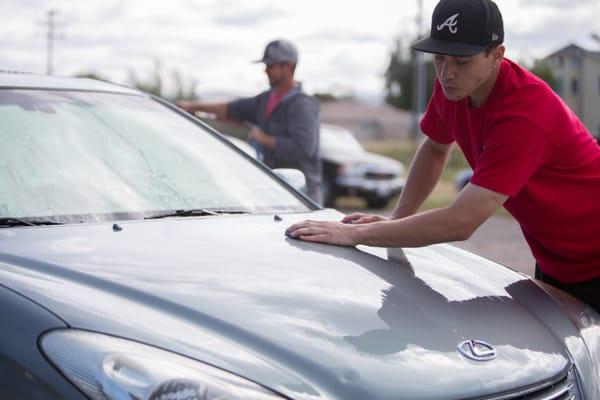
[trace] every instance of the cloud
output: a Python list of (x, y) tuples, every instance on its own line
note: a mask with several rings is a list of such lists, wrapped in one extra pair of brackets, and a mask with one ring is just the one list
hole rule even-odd
[[(571, 42), (585, 43), (591, 32), (600, 28), (597, 17), (600, 13), (600, 5), (595, 1), (595, 7), (576, 7), (567, 12), (563, 9), (557, 8), (546, 8), (525, 10), (518, 14), (514, 13), (505, 19), (506, 41), (509, 49), (513, 49), (520, 53), (528, 53), (541, 58)], [(558, 0), (552, 1), (558, 4)]]
[(519, 0), (519, 5), (525, 8), (538, 5), (546, 7), (553, 8), (563, 9), (567, 7), (572, 7), (576, 5), (578, 7), (584, 6), (590, 4), (597, 4), (597, 0), (575, 0), (577, 1), (569, 0)]
[(387, 41), (389, 40), (389, 38), (377, 33), (367, 32), (362, 33), (357, 31), (355, 32), (345, 31), (341, 32), (333, 29), (326, 29), (313, 32), (300, 37), (301, 40), (309, 42), (317, 42), (322, 44), (324, 42), (342, 42), (363, 43)]
[(267, 22), (272, 22), (277, 19), (290, 15), (288, 12), (278, 7), (271, 5), (254, 6), (248, 7), (247, 5), (241, 6), (247, 3), (227, 2), (230, 6), (220, 7), (215, 12), (212, 20), (216, 25), (235, 26), (255, 26)]
[[(129, 69), (135, 70), (140, 76), (153, 69), (153, 59), (159, 59), (165, 70), (177, 69), (186, 77), (194, 77), (199, 83), (199, 92), (224, 91), (246, 95), (267, 87), (262, 65), (252, 65), (249, 61), (259, 57), (266, 43), (275, 37), (286, 37), (297, 43), (300, 51), (299, 79), (304, 79), (308, 90), (327, 90), (331, 88), (356, 92), (381, 93), (382, 77), (395, 36), (411, 42), (415, 29), (416, 1), (402, 2), (395, 0), (374, 0), (368, 4), (338, 0), (290, 0), (278, 2), (271, 0), (171, 0), (167, 3), (138, 0), (121, 1), (117, 0), (0, 0), (5, 18), (0, 26), (0, 68), (42, 72), (45, 68), (45, 27), (43, 23), (48, 9), (56, 7), (59, 37), (55, 44), (55, 72), (63, 74), (93, 70), (113, 80), (125, 80)], [(600, 32), (600, 2), (596, 0), (497, 0), (505, 17), (506, 39), (509, 56), (519, 60), (521, 54), (543, 56), (573, 40), (578, 41), (589, 36), (592, 31)], [(438, 0), (424, 0), (423, 29), (428, 30), (430, 14)]]

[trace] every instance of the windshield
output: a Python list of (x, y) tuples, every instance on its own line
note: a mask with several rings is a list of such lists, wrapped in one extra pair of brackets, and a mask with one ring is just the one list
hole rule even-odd
[(364, 150), (356, 138), (348, 130), (334, 126), (328, 126), (322, 125), (320, 132), (320, 142), (321, 150), (327, 153), (331, 152), (354, 153), (362, 153)]
[(157, 102), (144, 96), (101, 93), (29, 90), (0, 90), (0, 217), (78, 216), (78, 220), (111, 219), (117, 214), (122, 218), (132, 218), (136, 214), (160, 210), (209, 209), (255, 212), (308, 211), (307, 205), (268, 174), (200, 126)]

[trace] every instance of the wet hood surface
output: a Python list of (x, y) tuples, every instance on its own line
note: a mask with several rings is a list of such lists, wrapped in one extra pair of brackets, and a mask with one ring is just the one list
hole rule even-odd
[[(569, 361), (562, 345), (523, 303), (546, 297), (532, 281), (478, 257), (446, 245), (417, 249), (397, 249), (349, 248), (306, 243), (284, 237), (284, 228), (301, 219), (337, 219), (339, 215), (329, 211), (300, 215), (282, 215), (283, 221), (275, 221), (272, 215), (215, 217), (122, 222), (123, 231), (113, 232), (111, 223), (0, 230), (0, 277), (4, 284), (45, 306), (72, 326), (122, 336), (166, 348), (238, 373), (296, 398), (390, 399), (399, 397), (415, 399), (465, 398), (508, 391), (550, 379), (566, 369)], [(499, 354), (493, 361), (471, 361), (457, 352), (458, 343), (471, 338), (492, 344)]]

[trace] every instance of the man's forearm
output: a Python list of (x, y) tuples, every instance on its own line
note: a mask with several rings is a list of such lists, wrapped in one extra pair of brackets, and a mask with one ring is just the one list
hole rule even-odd
[(439, 180), (449, 154), (449, 146), (444, 146), (433, 144), (427, 139), (419, 148), (411, 164), (405, 187), (392, 214), (392, 220), (415, 214), (423, 203), (431, 193)]
[(495, 192), (469, 183), (450, 206), (444, 207), (423, 212), (403, 218), (352, 226), (353, 243), (389, 247), (417, 247), (437, 243), (465, 240), (469, 238), (481, 224), (491, 216), (508, 199), (507, 195)]
[(451, 208), (447, 207), (423, 212), (403, 218), (378, 222), (356, 226), (356, 242), (365, 245), (383, 247), (419, 247), (437, 243), (467, 240), (474, 230), (473, 223), (456, 214)]
[(228, 103), (208, 103), (193, 101), (181, 101), (176, 103), (182, 108), (189, 112), (195, 112), (199, 111), (216, 115), (220, 119), (226, 118), (227, 114)]
[(218, 118), (223, 119), (227, 117), (227, 113), (228, 103), (197, 103), (196, 111), (200, 111), (208, 113), (215, 114)]

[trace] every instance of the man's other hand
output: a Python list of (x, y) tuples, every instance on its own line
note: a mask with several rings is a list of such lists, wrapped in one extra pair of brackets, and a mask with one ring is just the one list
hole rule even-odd
[(248, 140), (250, 141), (254, 140), (264, 147), (271, 148), (269, 149), (274, 149), (276, 145), (276, 138), (267, 134), (258, 127), (253, 125), (251, 129), (249, 130), (248, 135)]
[(194, 104), (195, 102), (187, 100), (180, 100), (175, 102), (175, 104), (182, 109), (186, 111), (191, 113), (194, 112)]
[(379, 215), (360, 213), (356, 212), (358, 213), (353, 213), (348, 215), (343, 218), (341, 222), (345, 224), (364, 224), (382, 221), (388, 219)]

